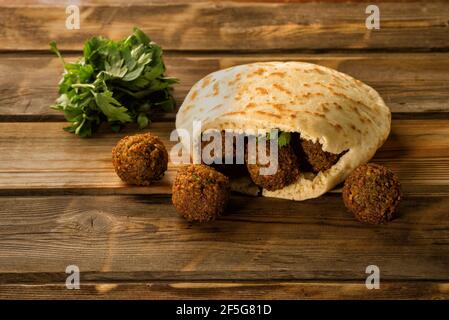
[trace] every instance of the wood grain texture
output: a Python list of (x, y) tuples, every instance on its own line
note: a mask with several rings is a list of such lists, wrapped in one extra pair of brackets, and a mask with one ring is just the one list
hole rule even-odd
[[(236, 65), (260, 61), (303, 61), (315, 63), (342, 71), (373, 86), (381, 94), (393, 113), (449, 112), (449, 53), (373, 54), (277, 54), (263, 55), (259, 54), (239, 55), (191, 55), (167, 53), (165, 57), (169, 75), (178, 77), (182, 82), (176, 86), (174, 93), (179, 106), (181, 104), (188, 91), (195, 82), (211, 72)], [(14, 121), (63, 120), (63, 114), (48, 108), (57, 97), (57, 87), (62, 71), (60, 60), (50, 55), (22, 54), (0, 54), (0, 74), (9, 75), (0, 78), (0, 121)], [(78, 55), (68, 55), (68, 60), (75, 60)], [(174, 114), (164, 115), (164, 119), (173, 119)]]
[[(171, 192), (171, 183), (175, 175), (176, 167), (169, 163), (169, 168), (164, 178), (150, 187), (129, 186), (121, 182), (114, 172), (111, 161), (111, 150), (123, 135), (136, 133), (136, 129), (131, 127), (119, 134), (112, 133), (106, 128), (94, 138), (82, 139), (61, 130), (67, 124), (58, 122), (44, 123), (0, 123), (0, 194), (52, 193), (71, 192), (75, 193), (122, 194), (166, 194)], [(449, 195), (449, 120), (394, 120), (390, 137), (385, 144), (377, 153), (373, 161), (385, 165), (398, 174), (406, 194), (420, 194)], [(168, 139), (174, 124), (170, 122), (156, 122), (151, 125), (150, 131), (161, 137), (168, 150), (175, 144)]]
[(67, 290), (63, 284), (29, 285), (0, 285), (0, 299), (145, 299), (154, 300), (171, 299), (175, 300), (180, 299), (192, 300), (196, 299), (215, 300), (241, 299), (245, 300), (296, 299), (360, 299), (364, 300), (385, 299), (449, 299), (449, 282), (390, 282), (382, 283), (380, 290), (367, 290), (364, 284), (351, 282), (329, 282), (325, 283), (309, 282), (280, 282), (276, 281), (266, 282), (166, 282), (160, 281), (158, 282), (121, 283), (81, 283), (81, 290)]
[[(360, 299), (449, 299), (449, 1), (376, 1), (381, 11), (381, 30), (368, 31), (365, 26), (365, 7), (372, 2), (349, 1), (269, 0), (208, 1), (176, 0), (172, 1), (112, 0), (107, 3), (97, 0), (80, 0), (81, 30), (65, 30), (65, 3), (55, 0), (42, 1), (32, 0), (16, 1), (0, 0), (0, 179), (0, 299), (56, 299)], [(132, 126), (117, 135), (104, 130), (93, 139), (81, 139), (62, 131), (63, 115), (47, 108), (57, 96), (57, 86), (62, 70), (60, 62), (48, 52), (48, 42), (55, 39), (71, 61), (78, 56), (83, 43), (88, 37), (100, 34), (116, 39), (128, 36), (133, 26), (139, 26), (164, 48), (168, 74), (182, 79), (174, 92), (179, 104), (195, 82), (210, 72), (242, 63), (275, 60), (296, 60), (316, 63), (345, 72), (373, 86), (383, 97), (394, 113), (393, 127), (389, 139), (376, 155), (373, 161), (387, 166), (399, 175), (405, 193), (399, 218), (385, 226), (367, 226), (356, 221), (345, 209), (338, 188), (319, 198), (301, 202), (249, 197), (233, 194), (226, 214), (215, 222), (201, 225), (188, 223), (179, 217), (171, 203), (170, 190), (176, 167), (171, 164), (163, 180), (150, 187), (134, 187), (123, 184), (115, 174), (111, 164), (111, 149), (122, 136), (137, 132)], [(173, 144), (168, 138), (173, 126), (174, 113), (159, 116), (149, 130), (161, 137), (168, 148)], [(81, 290), (65, 290), (65, 267), (72, 263), (81, 268)], [(366, 265), (378, 265), (381, 273), (381, 290), (367, 290), (364, 284)]]
[(108, 196), (0, 197), (0, 284), (35, 284), (64, 283), (66, 266), (74, 264), (80, 267), (82, 281), (125, 282), (162, 280), (167, 281), (272, 280), (351, 281), (364, 283), (366, 266), (374, 264), (380, 267), (382, 280), (404, 280), (449, 281), (449, 197), (405, 197), (401, 207), (401, 217), (385, 226), (370, 226), (359, 223), (347, 212), (339, 195), (334, 194), (303, 202), (295, 202), (276, 199), (260, 198), (256, 200), (242, 196), (233, 196), (225, 216), (212, 223), (204, 224), (189, 224), (178, 215), (167, 196)]
[(372, 2), (332, 3), (328, 2), (282, 3), (187, 1), (144, 3), (142, 1), (108, 5), (87, 1), (80, 4), (81, 29), (68, 31), (65, 27), (65, 4), (53, 2), (38, 2), (32, 6), (10, 4), (0, 8), (0, 20), (2, 24), (0, 35), (0, 50), (48, 50), (47, 44), (51, 40), (57, 40), (63, 49), (79, 50), (86, 38), (100, 34), (116, 39), (123, 38), (129, 34), (133, 26), (139, 26), (166, 49), (173, 50), (249, 50), (344, 49), (415, 49), (428, 50), (433, 48), (444, 49), (449, 48), (448, 26), (449, 6), (447, 1), (421, 1), (403, 3), (385, 2), (379, 4), (381, 15), (381, 29), (372, 31), (365, 27), (365, 9)]

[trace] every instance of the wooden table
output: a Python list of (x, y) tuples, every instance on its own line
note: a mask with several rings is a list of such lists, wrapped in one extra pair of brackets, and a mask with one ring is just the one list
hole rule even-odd
[[(449, 298), (449, 2), (376, 1), (381, 13), (381, 30), (367, 30), (365, 26), (365, 7), (374, 3), (293, 1), (286, 3), (243, 1), (221, 3), (177, 0), (172, 3), (114, 0), (107, 5), (98, 0), (80, 0), (81, 26), (80, 30), (66, 30), (64, 1), (0, 1), (0, 298), (139, 298), (150, 299), (173, 298), (258, 298), (262, 299), (345, 298)], [(164, 179), (152, 187), (134, 187), (123, 184), (114, 173), (111, 162), (111, 149), (123, 135), (136, 131), (130, 127), (118, 135), (105, 131), (90, 139), (81, 139), (61, 130), (66, 124), (61, 114), (48, 108), (57, 95), (57, 84), (63, 68), (48, 48), (48, 42), (54, 38), (70, 59), (78, 58), (84, 40), (98, 33), (118, 40), (129, 34), (136, 24), (164, 47), (168, 73), (182, 80), (174, 92), (180, 104), (192, 84), (210, 72), (241, 63), (275, 60), (307, 61), (338, 69), (366, 82), (379, 91), (393, 112), (392, 133), (373, 161), (387, 166), (399, 175), (405, 194), (400, 218), (385, 226), (367, 226), (359, 223), (344, 209), (339, 188), (317, 199), (300, 202), (233, 195), (228, 214), (215, 222), (203, 225), (189, 224), (179, 217), (171, 204), (170, 189), (175, 169), (171, 164)], [(149, 130), (160, 136), (169, 147), (168, 135), (173, 126), (174, 114), (168, 114), (154, 121)], [(81, 290), (66, 290), (67, 265), (78, 265), (81, 272)], [(366, 290), (367, 265), (378, 265), (381, 273), (381, 290)]]

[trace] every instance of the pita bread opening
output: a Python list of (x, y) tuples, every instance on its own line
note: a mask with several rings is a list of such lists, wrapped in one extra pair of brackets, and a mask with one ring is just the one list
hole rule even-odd
[[(202, 136), (201, 147), (203, 151), (203, 163), (210, 165), (220, 172), (235, 180), (242, 181), (244, 177), (249, 178), (258, 187), (271, 191), (278, 190), (296, 182), (301, 172), (307, 180), (313, 180), (317, 174), (328, 170), (338, 162), (339, 160), (348, 150), (336, 154), (324, 151), (319, 141), (315, 142), (301, 138), (300, 133), (296, 132), (283, 132), (279, 131), (278, 140), (278, 153), (277, 157), (278, 165), (277, 171), (273, 174), (267, 175), (260, 174), (260, 168), (268, 165), (267, 163), (262, 164), (257, 161), (257, 155), (255, 163), (248, 161), (248, 150), (252, 150), (248, 146), (249, 136), (245, 134), (234, 134), (231, 141), (227, 140), (225, 131), (216, 131), (219, 133), (208, 137)], [(238, 161), (238, 154), (244, 150), (244, 162)], [(270, 150), (269, 143), (266, 142), (265, 149), (268, 155)], [(258, 144), (256, 144), (256, 155), (258, 154)], [(231, 163), (225, 159), (232, 159)], [(243, 142), (243, 148), (240, 146)]]

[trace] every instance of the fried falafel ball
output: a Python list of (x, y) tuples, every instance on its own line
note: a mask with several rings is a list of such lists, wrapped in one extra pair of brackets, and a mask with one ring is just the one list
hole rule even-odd
[(160, 139), (156, 136), (149, 133), (145, 133), (125, 137), (119, 141), (112, 151), (112, 159), (113, 165), (118, 176), (125, 182), (130, 184), (146, 186), (157, 180), (161, 179), (167, 169), (168, 155), (166, 148)]
[(402, 194), (399, 181), (396, 175), (388, 169), (380, 165), (374, 164), (365, 164), (355, 169), (345, 181), (342, 194), (344, 203), (348, 210), (353, 213), (358, 220), (365, 223), (374, 224), (378, 224), (385, 223), (397, 217), (398, 209)]
[(324, 151), (321, 144), (317, 141), (318, 142), (313, 142), (309, 140), (299, 138), (300, 148), (302, 152), (299, 154), (303, 156), (299, 158), (306, 160), (305, 165), (303, 162), (302, 166), (308, 168), (305, 170), (310, 170), (314, 173), (317, 173), (321, 171), (325, 171), (331, 168), (339, 159), (344, 153), (336, 154)]
[[(258, 158), (258, 147), (260, 142), (257, 142), (257, 152), (256, 150), (257, 157), (255, 165), (248, 163), (248, 148), (246, 148), (246, 152), (245, 159), (247, 163), (247, 168), (251, 178), (255, 184), (267, 190), (272, 191), (280, 189), (296, 181), (299, 176), (299, 165), (298, 158), (291, 144), (288, 144), (284, 146), (278, 146), (278, 166), (276, 172), (271, 175), (264, 175), (260, 173), (260, 169), (264, 167), (268, 167), (271, 163), (261, 165)], [(266, 140), (266, 155), (270, 156), (270, 140)]]
[(179, 214), (189, 221), (207, 222), (214, 219), (223, 213), (228, 202), (230, 193), (229, 179), (224, 175), (209, 166), (203, 165), (192, 165), (182, 166), (178, 171), (173, 184), (172, 191), (172, 201)]
[[(215, 162), (211, 164), (208, 164), (218, 171), (229, 177), (238, 177), (246, 175), (247, 173), (246, 167), (244, 163), (238, 164), (236, 162), (237, 159), (236, 154), (237, 150), (236, 143), (236, 137), (233, 137), (232, 151), (227, 151), (225, 142), (226, 136), (225, 131), (220, 131), (221, 139), (221, 155), (215, 155), (215, 149), (209, 154), (204, 155)], [(210, 138), (210, 140), (206, 141), (201, 141), (201, 149), (204, 150), (204, 148), (210, 144), (215, 144), (214, 138)], [(232, 155), (233, 160), (232, 164), (225, 164), (226, 154)], [(205, 164), (203, 158), (201, 163)], [(221, 163), (216, 163), (220, 159)]]

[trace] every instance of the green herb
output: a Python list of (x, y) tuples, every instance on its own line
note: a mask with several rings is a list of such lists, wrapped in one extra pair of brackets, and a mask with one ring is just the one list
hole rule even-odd
[(278, 137), (278, 145), (281, 147), (287, 146), (290, 143), (291, 139), (291, 133), (287, 132), (281, 132)]
[(135, 121), (142, 129), (150, 124), (152, 115), (156, 112), (173, 110), (175, 103), (171, 93), (171, 87), (179, 80), (164, 75), (166, 69), (162, 57), (162, 49), (148, 38), (140, 29), (134, 28), (133, 34), (127, 38), (117, 42), (100, 37), (93, 37), (84, 44), (83, 57), (74, 63), (66, 63), (58, 50), (55, 41), (50, 43), (51, 50), (61, 59), (65, 70), (59, 85), (60, 96), (52, 108), (64, 112), (65, 118), (72, 124), (64, 129), (82, 137), (91, 136), (103, 122), (108, 122), (113, 131), (118, 131), (126, 123)]
[[(288, 132), (279, 131), (277, 139), (278, 141), (278, 145), (281, 147), (287, 146), (290, 143), (291, 139), (291, 134), (292, 133)], [(266, 139), (269, 140), (271, 139), (269, 131), (266, 135)]]

